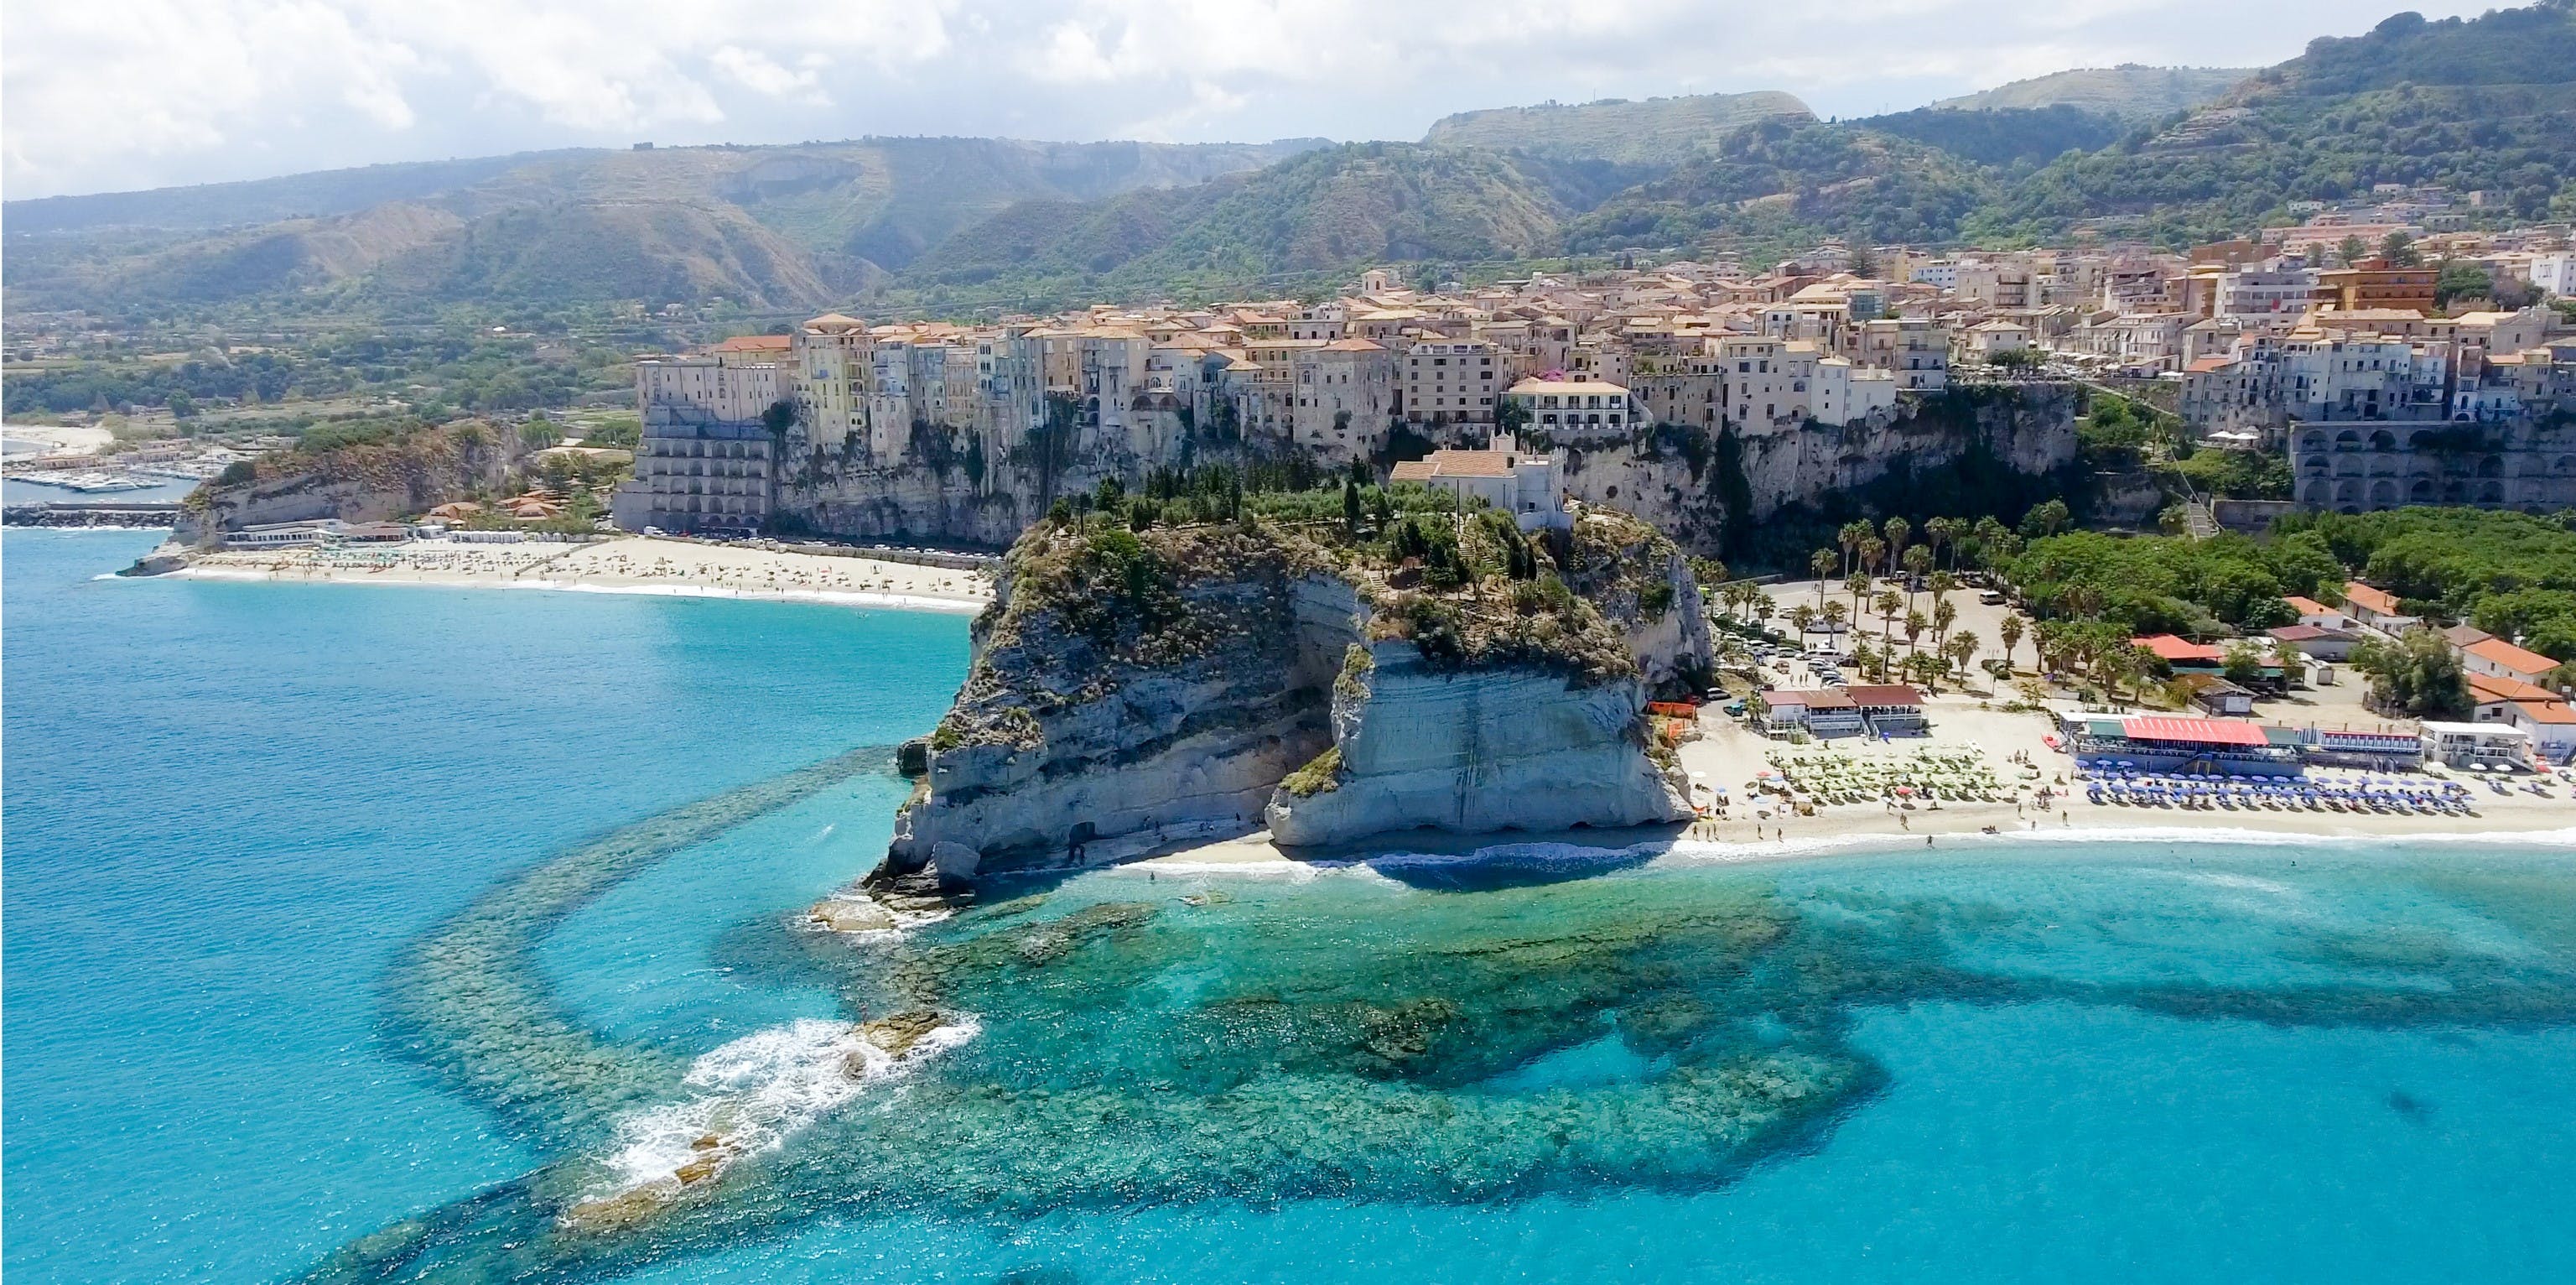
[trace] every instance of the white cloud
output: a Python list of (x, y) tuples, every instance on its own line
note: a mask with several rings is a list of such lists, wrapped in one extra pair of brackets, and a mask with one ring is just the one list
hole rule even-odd
[[(2126, 62), (2243, 65), (2291, 57), (2313, 35), (2358, 33), (2399, 0), (2359, 10), (2348, 0), (2056, 0), (2048, 5), (1996, 6), (1989, 0), (1841, 0), (1822, 8), (1755, 0), (1492, 0), (1474, 5), (1353, 0), (854, 0), (800, 7), (763, 0), (13, 0), (0, 10), (0, 178), (12, 197), (234, 178), (369, 162), (627, 142), (760, 142), (907, 133), (1214, 139), (1417, 137), (1434, 117), (1475, 106), (1785, 88), (1826, 114), (1867, 114), (2069, 66)], [(2433, 14), (2473, 13), (2493, 0), (2404, 0)]]
[(792, 70), (775, 62), (765, 54), (733, 45), (718, 47), (710, 56), (711, 67), (738, 85), (769, 97), (787, 99), (818, 106), (829, 106), (830, 98), (818, 89), (821, 63)]

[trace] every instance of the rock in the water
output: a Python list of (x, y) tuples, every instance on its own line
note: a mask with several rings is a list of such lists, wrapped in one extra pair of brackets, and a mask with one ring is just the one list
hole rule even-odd
[(840, 933), (851, 933), (890, 930), (899, 926), (890, 910), (871, 899), (863, 897), (833, 897), (818, 903), (809, 911), (809, 921), (829, 931)]
[(916, 1008), (862, 1024), (858, 1032), (868, 1044), (891, 1056), (900, 1057), (921, 1039), (940, 1027), (944, 1021), (943, 1016), (934, 1010)]

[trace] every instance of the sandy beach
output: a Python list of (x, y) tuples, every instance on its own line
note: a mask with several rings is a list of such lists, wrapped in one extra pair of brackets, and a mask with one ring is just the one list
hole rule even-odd
[[(1224, 839), (1167, 845), (1132, 868), (1177, 876), (1205, 873), (1294, 873), (1399, 854), (1458, 855), (1492, 849), (1631, 851), (1665, 860), (1737, 861), (1788, 858), (1842, 850), (1880, 850), (2032, 839), (2067, 842), (2141, 840), (2253, 843), (2343, 839), (2506, 840), (2576, 846), (2576, 787), (2552, 779), (2544, 796), (2523, 792), (2520, 777), (2506, 795), (2472, 782), (2471, 817), (2444, 817), (2360, 812), (2150, 808), (2090, 803), (2073, 774), (2074, 760), (2045, 744), (2052, 727), (2044, 715), (1980, 707), (1980, 697), (1953, 691), (1927, 701), (1936, 736), (1877, 745), (1850, 737), (1831, 744), (1856, 756), (1898, 760), (1923, 750), (1975, 748), (1991, 764), (2011, 801), (1890, 807), (1880, 802), (1816, 807), (1810, 816), (1749, 795), (1744, 787), (1784, 745), (1749, 730), (1712, 708), (1699, 715), (1700, 737), (1678, 748), (1697, 803), (1713, 805), (1719, 789), (1729, 802), (1703, 822), (1631, 829), (1457, 834), (1424, 830), (1386, 835), (1341, 850), (1288, 850), (1273, 844), (1265, 831)], [(2310, 779), (2329, 784), (2370, 774), (2311, 768)], [(2044, 810), (2036, 798), (2041, 787), (2055, 796)], [(2024, 774), (2017, 754), (2037, 769)]]
[(548, 543), (488, 544), (440, 540), (335, 549), (239, 550), (199, 555), (184, 569), (168, 573), (181, 578), (531, 589), (814, 602), (920, 610), (974, 612), (993, 597), (990, 573), (856, 556), (823, 555), (642, 537), (624, 537), (583, 544)]

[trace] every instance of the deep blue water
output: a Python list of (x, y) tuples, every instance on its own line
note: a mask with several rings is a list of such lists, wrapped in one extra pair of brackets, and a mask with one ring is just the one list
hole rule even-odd
[[(1141, 1281), (2556, 1281), (2576, 1278), (2576, 898), (2563, 849), (2284, 847), (2021, 844), (1733, 867), (1668, 862), (1535, 889), (1456, 892), (1348, 872), (1301, 884), (1089, 874), (1047, 891), (1045, 915), (1143, 899), (1165, 907), (1140, 936), (1075, 950), (1033, 977), (1082, 1001), (1061, 1011), (988, 990), (985, 1033), (929, 1071), (1082, 1086), (1085, 1064), (1163, 1058), (1156, 1033), (1227, 989), (1378, 984), (1367, 959), (1475, 1011), (1480, 981), (1438, 961), (1483, 933), (1589, 933), (1659, 903), (1804, 925), (1824, 942), (1880, 942), (1815, 956), (1712, 1038), (1775, 1039), (1827, 1012), (1829, 1046), (1875, 1069), (1874, 1085), (1728, 1182), (1563, 1184), (1502, 1201), (1356, 1184), (1345, 1196), (1040, 1201), (1012, 1215), (928, 1201), (874, 1213), (819, 1190), (620, 1260), (632, 1280)], [(24, 1281), (269, 1279), (296, 1273), (364, 1235), (562, 1159), (404, 1053), (386, 979), (405, 947), (491, 889), (612, 827), (932, 725), (964, 671), (964, 619), (822, 607), (510, 592), (94, 580), (154, 537), (12, 530), (5, 538), (5, 1097), (5, 1272)], [(684, 850), (572, 912), (538, 941), (533, 964), (563, 1009), (601, 1039), (689, 1058), (787, 1022), (841, 1013), (828, 973), (777, 963), (781, 918), (874, 860), (903, 787), (871, 773)], [(1578, 1010), (1551, 1049), (1465, 1090), (1517, 1101), (1612, 1092), (1669, 1073), (1674, 1051), (1631, 1047), (1632, 1016), (1586, 1027)], [(1016, 1137), (1005, 1182), (1045, 1183), (1139, 1140), (1132, 1129)], [(1683, 953), (1621, 963), (1677, 995), (1718, 994), (1733, 956)], [(847, 1110), (943, 1100), (898, 1086)], [(1546, 1021), (1545, 970), (1512, 980)], [(1213, 886), (1234, 900), (1191, 911), (1173, 897)], [(1818, 979), (1898, 961), (1864, 985)], [(867, 1129), (814, 1132), (864, 1145)]]

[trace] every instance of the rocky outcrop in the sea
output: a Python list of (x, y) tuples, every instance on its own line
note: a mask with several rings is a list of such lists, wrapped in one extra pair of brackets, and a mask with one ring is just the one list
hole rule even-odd
[(1115, 860), (1167, 843), (1272, 825), (1283, 843), (1325, 843), (1417, 825), (1474, 830), (1653, 823), (1687, 815), (1680, 788), (1647, 754), (1640, 713), (1650, 691), (1698, 682), (1709, 666), (1709, 637), (1697, 589), (1678, 548), (1625, 515), (1582, 510), (1568, 531), (1522, 534), (1508, 515), (1431, 513), (1427, 492), (1402, 495), (1425, 511), (1387, 512), (1361, 532), (1334, 522), (1221, 521), (1135, 531), (1102, 519), (1041, 523), (1015, 545), (974, 634), (975, 660), (956, 704), (922, 752), (917, 792), (901, 813), (880, 886), (904, 877), (962, 882), (988, 872)]
[(425, 511), (441, 503), (502, 491), (521, 452), (517, 432), (476, 420), (403, 432), (377, 440), (350, 442), (315, 451), (298, 450), (268, 455), (201, 485), (183, 501), (172, 537), (180, 545), (204, 545), (222, 532), (267, 523), (333, 518), (354, 522), (380, 521)]

